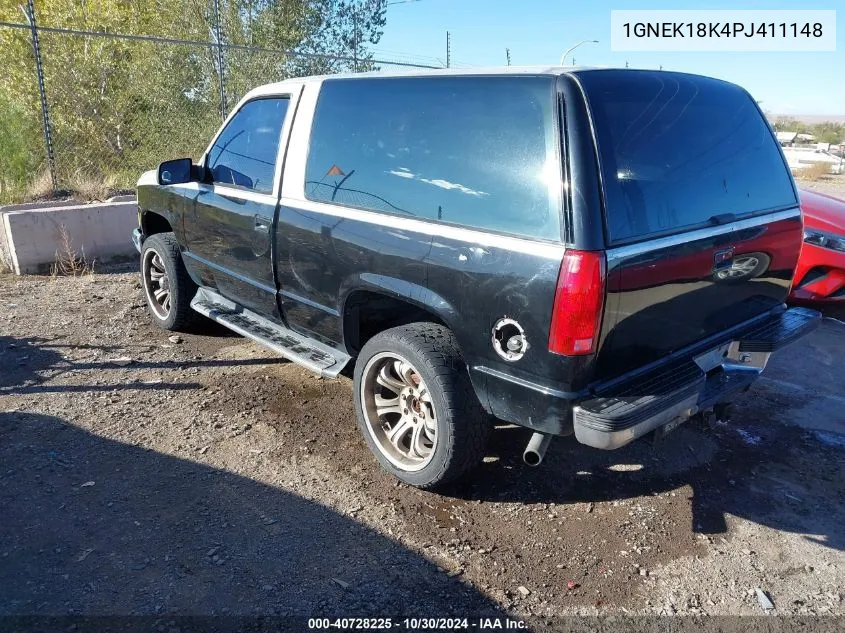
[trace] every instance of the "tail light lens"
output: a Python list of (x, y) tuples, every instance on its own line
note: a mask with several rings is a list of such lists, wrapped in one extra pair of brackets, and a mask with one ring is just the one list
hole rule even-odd
[(595, 352), (600, 327), (605, 291), (605, 278), (606, 270), (604, 252), (567, 250), (563, 257), (557, 284), (549, 338), (549, 351), (564, 355), (588, 355)]

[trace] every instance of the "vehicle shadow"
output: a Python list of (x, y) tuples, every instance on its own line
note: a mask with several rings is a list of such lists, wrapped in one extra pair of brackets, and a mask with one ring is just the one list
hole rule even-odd
[(40, 370), (62, 364), (64, 360), (61, 354), (56, 350), (41, 348), (34, 339), (13, 337), (0, 334), (0, 389), (35, 381), (40, 381), (38, 374)]
[(469, 585), (443, 573), (429, 560), (340, 513), (287, 491), (199, 463), (99, 437), (55, 417), (29, 413), (0, 413), (0, 504), (4, 514), (0, 527), (0, 615), (64, 614), (69, 615), (137, 614), (154, 615), (289, 615), (352, 616), (494, 614), (497, 605)]
[[(822, 536), (806, 537), (832, 549), (845, 550), (845, 530), (843, 460), (830, 458), (836, 450), (807, 439), (805, 430), (776, 423), (753, 427), (753, 433), (731, 422), (711, 425), (690, 421), (655, 445), (642, 439), (615, 451), (602, 451), (581, 445), (572, 437), (554, 439), (541, 466), (533, 469), (521, 464), (521, 453), (531, 433), (515, 426), (496, 429), (488, 453), (495, 458), (484, 463), (478, 473), (455, 486), (448, 494), (466, 500), (535, 502), (565, 504), (615, 501), (671, 493), (688, 485), (692, 533), (721, 534), (728, 532), (727, 517), (731, 515), (779, 530)], [(818, 462), (827, 464), (826, 472), (820, 472)]]
[[(818, 417), (824, 416), (826, 427), (842, 429), (841, 397), (842, 349), (841, 325), (825, 322), (801, 344), (776, 354), (757, 386), (737, 400), (732, 418), (723, 424), (709, 424), (694, 420), (686, 423), (655, 446), (646, 438), (614, 451), (602, 451), (581, 445), (572, 437), (554, 438), (542, 466), (534, 470), (522, 465), (521, 455), (531, 432), (517, 427), (502, 427), (494, 432), (489, 453), (494, 458), (484, 463), (477, 475), (456, 486), (450, 493), (459, 499), (534, 502), (565, 504), (615, 501), (660, 495), (683, 489), (689, 491), (690, 531), (702, 534), (726, 534), (729, 516), (734, 516), (782, 531), (808, 535), (807, 539), (836, 550), (845, 550), (845, 461), (841, 448), (845, 435), (833, 433), (828, 446), (814, 434), (823, 427)], [(660, 328), (657, 318), (650, 327)]]
[[(33, 394), (53, 392), (67, 392), (133, 390), (187, 390), (199, 388), (199, 382), (145, 382), (131, 381), (109, 384), (91, 384), (67, 385), (45, 384), (48, 373), (50, 380), (63, 373), (87, 371), (101, 372), (107, 370), (137, 370), (154, 369), (159, 370), (213, 367), (240, 367), (289, 362), (282, 358), (230, 359), (212, 359), (136, 360), (131, 358), (127, 361), (116, 358), (92, 361), (79, 361), (66, 359), (60, 350), (67, 347), (76, 351), (86, 349), (123, 358), (133, 346), (89, 345), (70, 345), (54, 343), (49, 339), (37, 337), (20, 338), (0, 335), (0, 394)], [(144, 350), (149, 350), (149, 345), (135, 345)]]

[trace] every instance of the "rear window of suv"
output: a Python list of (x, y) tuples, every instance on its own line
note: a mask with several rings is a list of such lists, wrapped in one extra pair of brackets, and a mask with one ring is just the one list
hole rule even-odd
[(560, 144), (555, 121), (555, 89), (553, 77), (514, 76), (325, 80), (316, 105), (306, 169), (305, 196), (311, 200), (540, 239), (560, 241)]
[(609, 238), (614, 244), (713, 224), (715, 216), (741, 217), (792, 206), (797, 203), (789, 174), (768, 124), (747, 92), (733, 84), (698, 76), (663, 72), (598, 70), (579, 73), (578, 78), (584, 88), (593, 117), (603, 175)]

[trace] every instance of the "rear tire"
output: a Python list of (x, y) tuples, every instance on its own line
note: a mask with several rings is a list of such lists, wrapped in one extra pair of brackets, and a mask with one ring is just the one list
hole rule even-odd
[(492, 425), (477, 399), (453, 333), (446, 327), (431, 323), (416, 323), (387, 330), (367, 341), (358, 357), (354, 373), (354, 398), (359, 427), (370, 448), (384, 469), (405, 483), (423, 489), (439, 488), (462, 476), (483, 460)]
[(148, 309), (155, 324), (168, 331), (184, 331), (194, 323), (198, 315), (189, 305), (198, 288), (185, 269), (178, 243), (173, 233), (156, 233), (148, 237), (143, 243), (141, 255), (141, 272), (143, 289)]

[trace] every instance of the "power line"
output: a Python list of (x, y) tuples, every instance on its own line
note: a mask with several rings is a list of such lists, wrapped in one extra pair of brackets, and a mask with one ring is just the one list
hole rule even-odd
[[(38, 31), (81, 36), (100, 37), (111, 39), (121, 39), (133, 41), (145, 41), (178, 45), (199, 46), (209, 48), (216, 48), (218, 44), (210, 41), (190, 40), (166, 37), (89, 31), (63, 28), (38, 26)], [(275, 54), (293, 57), (355, 62), (357, 58), (353, 57), (273, 49), (230, 43), (226, 43), (222, 46), (227, 49), (232, 49)], [(427, 68), (439, 68), (434, 66), (380, 59), (371, 59), (370, 62), (400, 66)], [(23, 29), (30, 30), (30, 25), (26, 24), (0, 21), (0, 27)]]
[(372, 48), (371, 52), (376, 55), (389, 57), (400, 60), (405, 61), (423, 64), (435, 64), (439, 66), (445, 65), (443, 59), (437, 56), (430, 56), (411, 53), (404, 53), (399, 51), (395, 51), (376, 48)]

